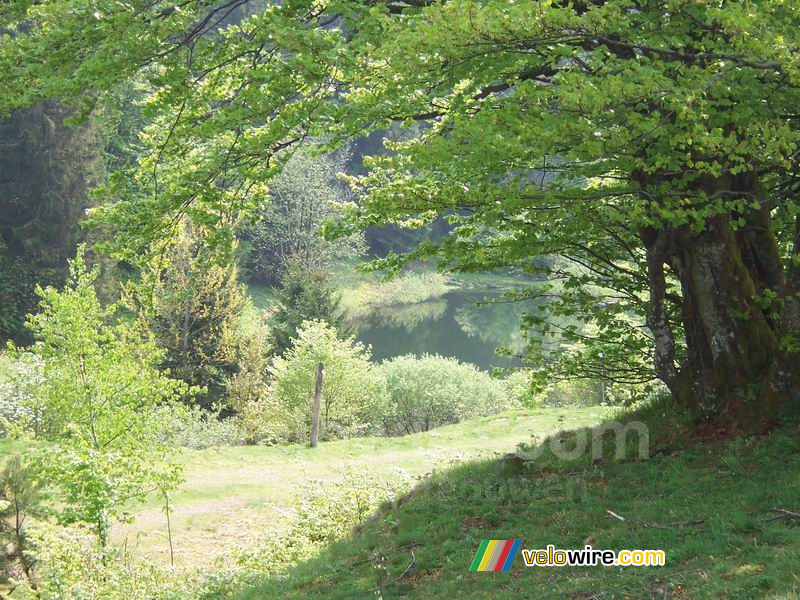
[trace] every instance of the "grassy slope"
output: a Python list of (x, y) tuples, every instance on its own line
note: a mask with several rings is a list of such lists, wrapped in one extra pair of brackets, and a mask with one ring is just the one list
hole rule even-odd
[[(366, 467), (379, 474), (391, 478), (399, 467), (412, 475), (419, 475), (460, 460), (495, 456), (496, 452), (512, 452), (517, 442), (529, 438), (530, 434), (545, 435), (563, 427), (573, 427), (596, 423), (607, 413), (607, 409), (595, 408), (548, 408), (513, 411), (497, 416), (478, 419), (424, 433), (398, 438), (360, 438), (322, 444), (316, 451), (304, 446), (215, 448), (203, 451), (187, 451), (181, 456), (186, 466), (186, 482), (172, 497), (172, 526), (178, 567), (206, 564), (233, 543), (247, 542), (252, 535), (266, 527), (280, 528), (285, 521), (284, 513), (294, 505), (299, 484), (308, 479), (340, 479), (346, 466)], [(116, 526), (112, 535), (117, 544), (126, 541), (129, 549), (160, 562), (167, 562), (169, 558), (164, 514), (156, 498), (151, 503), (137, 510), (133, 524)]]
[[(774, 506), (800, 512), (800, 430), (786, 429), (761, 438), (717, 440), (702, 445), (687, 439), (654, 440), (654, 453), (645, 461), (560, 462), (546, 455), (522, 469), (514, 469), (495, 460), (481, 460), (454, 467), (431, 478), (391, 509), (387, 508), (351, 538), (332, 546), (325, 555), (291, 569), (287, 579), (270, 580), (243, 592), (238, 600), (407, 598), (413, 600), (515, 598), (731, 598), (799, 598), (800, 584), (800, 520), (785, 518), (767, 521)], [(668, 562), (665, 567), (595, 567), (527, 568), (519, 556), (509, 573), (472, 573), (467, 571), (481, 539), (522, 539), (522, 548), (581, 548), (588, 542), (598, 549), (665, 549)], [(623, 522), (607, 514), (608, 509), (627, 519)]]

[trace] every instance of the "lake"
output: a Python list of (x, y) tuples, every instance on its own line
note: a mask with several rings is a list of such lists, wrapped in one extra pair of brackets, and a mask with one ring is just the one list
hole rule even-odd
[[(520, 327), (520, 318), (525, 309), (530, 310), (530, 303), (492, 303), (478, 305), (481, 301), (491, 297), (484, 291), (462, 289), (453, 291), (439, 299), (415, 304), (384, 307), (357, 323), (357, 339), (365, 344), (372, 346), (372, 355), (375, 362), (405, 354), (438, 354), (474, 364), (485, 370), (519, 364), (515, 358), (498, 356), (495, 351), (499, 346), (507, 346), (519, 352), (525, 345)], [(493, 297), (498, 298), (499, 294), (495, 291)]]

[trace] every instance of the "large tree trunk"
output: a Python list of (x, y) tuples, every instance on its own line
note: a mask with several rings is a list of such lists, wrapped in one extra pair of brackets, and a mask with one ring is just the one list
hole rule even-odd
[[(800, 394), (800, 377), (792, 363), (798, 357), (787, 352), (783, 339), (786, 334), (797, 333), (800, 311), (795, 303), (783, 301), (798, 283), (790, 276), (788, 285), (766, 204), (761, 202), (761, 208), (751, 208), (741, 215), (721, 215), (711, 218), (700, 233), (687, 227), (643, 232), (642, 238), (648, 253), (648, 272), (651, 290), (648, 324), (656, 340), (656, 372), (681, 403), (729, 420), (754, 426), (778, 412), (782, 405)], [(668, 264), (680, 282), (682, 293), (680, 316), (684, 330), (687, 357), (678, 374), (670, 369), (675, 352), (664, 302), (663, 263)], [(751, 177), (728, 178), (723, 189), (735, 190), (744, 197), (761, 200), (762, 194), (757, 181)], [(768, 290), (774, 293), (779, 302), (768, 303), (763, 300)], [(732, 219), (744, 218), (744, 225), (734, 229)], [(798, 244), (800, 248), (800, 228), (798, 224)]]
[(677, 237), (673, 265), (680, 279), (683, 295), (682, 317), (685, 330), (688, 359), (684, 369), (692, 384), (688, 390), (685, 385), (679, 392), (680, 396), (690, 394), (689, 400), (712, 412), (739, 413), (745, 407), (747, 413), (773, 413), (778, 400), (770, 382), (780, 353), (778, 339), (772, 324), (758, 302), (756, 280), (744, 261), (735, 235), (726, 217), (716, 217), (700, 235), (683, 231)]

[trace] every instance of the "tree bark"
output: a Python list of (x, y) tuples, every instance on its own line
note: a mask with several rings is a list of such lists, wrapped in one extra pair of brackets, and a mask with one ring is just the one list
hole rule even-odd
[[(646, 252), (650, 296), (647, 324), (655, 340), (654, 369), (680, 403), (709, 415), (727, 418), (738, 423), (749, 420), (751, 426), (775, 415), (784, 404), (800, 394), (800, 375), (793, 364), (798, 357), (788, 351), (786, 340), (800, 333), (800, 264), (796, 263), (785, 269), (773, 228), (765, 192), (757, 174), (746, 173), (698, 180), (698, 199), (704, 195), (712, 201), (743, 198), (746, 208), (708, 217), (701, 231), (687, 225), (641, 228), (639, 235)], [(687, 355), (680, 366), (676, 367), (677, 348), (672, 327), (677, 319), (675, 314), (679, 309)], [(682, 286), (680, 305), (667, 302), (666, 264)], [(795, 252), (800, 251), (800, 219), (796, 225)], [(653, 181), (641, 176), (640, 181), (645, 186)]]
[(319, 362), (316, 369), (315, 389), (312, 408), (312, 418), (310, 444), (312, 448), (317, 446), (319, 435), (321, 402), (324, 371), (324, 367), (323, 363)]
[(656, 230), (652, 228), (645, 228), (640, 232), (640, 236), (645, 243), (650, 297), (646, 323), (654, 337), (654, 365), (656, 374), (670, 389), (674, 388), (677, 377), (676, 358), (676, 346), (674, 336), (667, 309), (666, 297), (667, 283), (664, 267), (666, 260), (667, 243), (669, 232), (664, 230)]
[[(697, 405), (709, 413), (736, 415), (773, 415), (782, 399), (771, 382), (781, 354), (776, 324), (758, 301), (758, 294), (768, 286), (766, 273), (780, 265), (779, 257), (757, 239), (765, 232), (734, 231), (727, 215), (711, 218), (703, 232), (694, 233), (685, 228), (677, 232), (675, 248), (671, 263), (681, 283), (683, 299), (682, 316), (686, 339), (688, 360), (675, 387), (679, 398), (684, 404)], [(742, 253), (742, 243), (749, 255)]]

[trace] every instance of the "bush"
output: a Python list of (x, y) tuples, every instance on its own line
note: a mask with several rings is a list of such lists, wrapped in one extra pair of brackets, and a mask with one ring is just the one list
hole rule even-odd
[(376, 368), (381, 388), (381, 412), (380, 419), (386, 435), (399, 435), (423, 431), (443, 425), (460, 422), (465, 419), (497, 413), (515, 404), (502, 381), (494, 379), (473, 365), (460, 362), (456, 359), (433, 355), (423, 355), (420, 359), (408, 354), (384, 362)]
[(544, 391), (539, 394), (541, 404), (548, 406), (584, 406), (597, 405), (601, 403), (600, 382), (594, 380), (580, 379), (574, 380), (560, 381), (547, 386)]
[(28, 580), (32, 579), (34, 562), (30, 554), (31, 547), (28, 541), (28, 524), (35, 518), (42, 517), (45, 513), (42, 490), (43, 483), (32, 470), (28, 462), (21, 454), (14, 454), (7, 459), (5, 466), (0, 475), (0, 543), (3, 550), (0, 554), (0, 565), (2, 569), (2, 581), (6, 582), (12, 579)]
[(241, 429), (238, 418), (221, 418), (219, 406), (210, 411), (195, 406), (189, 406), (173, 404), (159, 408), (157, 415), (159, 426), (159, 442), (174, 448), (180, 448), (203, 449), (218, 446), (231, 446), (244, 444), (246, 438)]
[(244, 414), (245, 426), (258, 441), (272, 443), (283, 441), (304, 441), (309, 438), (312, 401), (315, 384), (317, 363), (322, 362), (325, 368), (320, 420), (320, 439), (332, 439), (356, 435), (366, 431), (375, 395), (368, 348), (351, 338), (341, 339), (337, 337), (335, 329), (323, 321), (308, 321), (303, 323), (293, 344), (284, 357), (275, 358), (270, 368), (272, 380), (264, 398), (249, 405)]
[(532, 378), (533, 375), (531, 371), (526, 369), (519, 369), (512, 372), (508, 375), (504, 381), (507, 393), (514, 403), (527, 408), (532, 408), (541, 404), (541, 399), (537, 393)]
[(260, 577), (281, 573), (293, 564), (310, 558), (334, 541), (345, 538), (355, 528), (366, 521), (383, 502), (392, 500), (409, 489), (411, 480), (404, 476), (392, 482), (372, 475), (369, 471), (347, 468), (341, 481), (326, 483), (319, 481), (310, 481), (300, 490), (297, 511), (291, 516), (287, 530), (281, 533), (269, 532), (259, 536), (259, 543), (249, 548), (239, 548), (234, 553), (236, 566), (240, 576), (250, 573)]
[(40, 522), (30, 529), (30, 535), (36, 567), (35, 590), (28, 580), (15, 581), (14, 598), (20, 600), (190, 600), (198, 598), (197, 582), (188, 577), (179, 577), (166, 567), (159, 567), (140, 560), (134, 560), (98, 543), (96, 538), (77, 528), (58, 527), (46, 522)]
[(0, 379), (0, 431), (4, 435), (9, 434), (9, 429), (16, 426), (20, 428), (37, 430), (41, 423), (41, 411), (35, 399), (35, 390), (43, 382), (42, 361), (38, 356), (30, 353), (20, 353), (16, 360), (8, 359), (7, 373), (5, 377)]

